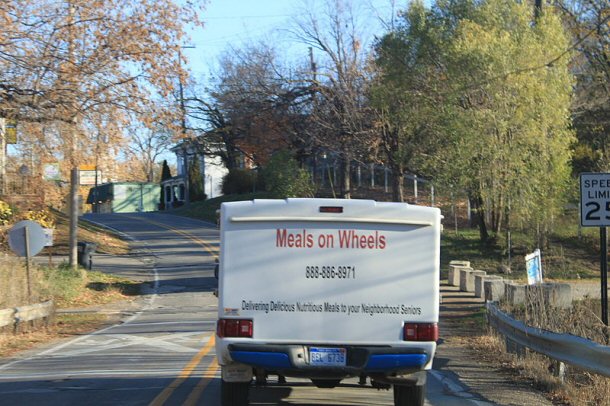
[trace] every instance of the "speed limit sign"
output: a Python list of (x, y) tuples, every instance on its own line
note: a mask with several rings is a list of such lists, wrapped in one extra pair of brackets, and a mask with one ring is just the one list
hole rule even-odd
[(608, 245), (607, 228), (610, 224), (610, 173), (580, 173), (581, 217), (581, 225), (587, 227), (600, 227), (600, 260), (601, 282), (601, 317), (604, 324), (608, 327)]
[(581, 212), (581, 225), (585, 227), (605, 227), (610, 226), (610, 173), (581, 173), (580, 178)]

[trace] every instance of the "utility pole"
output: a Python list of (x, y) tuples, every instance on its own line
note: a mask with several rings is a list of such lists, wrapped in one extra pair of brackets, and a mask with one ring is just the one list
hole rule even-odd
[[(317, 100), (315, 87), (317, 82), (316, 71), (317, 69), (313, 53), (313, 49), (310, 45), (309, 50), (310, 67), (312, 76), (312, 84), (310, 87), (310, 94), (313, 105), (314, 111), (317, 110), (316, 106), (317, 106), (316, 102)], [(307, 137), (313, 158), (313, 172), (312, 181), (316, 184), (316, 179), (318, 163), (318, 154), (319, 150), (318, 147), (313, 147), (309, 137)], [(325, 175), (323, 171), (320, 176), (322, 184), (324, 184)]]
[[(179, 75), (179, 91), (181, 115), (181, 131), (183, 147), (183, 162), (185, 185), (185, 189), (184, 201), (187, 205), (190, 201), (190, 187), (189, 164), (188, 151), (191, 143), (187, 141), (186, 126), (186, 111), (184, 99), (184, 92), (183, 88), (182, 75)], [(180, 49), (194, 49), (194, 46), (181, 46)], [(179, 64), (182, 65), (182, 53), (179, 49)]]
[(4, 195), (5, 191), (6, 177), (6, 152), (7, 145), (6, 122), (6, 118), (0, 118), (0, 195)]
[[(73, 111), (69, 114), (75, 114), (68, 127), (71, 137), (72, 144), (70, 148), (70, 167), (71, 165), (70, 178), (69, 219), (69, 265), (72, 269), (76, 269), (78, 265), (77, 262), (78, 255), (77, 251), (78, 243), (78, 194), (79, 176), (76, 156), (77, 150), (77, 132), (78, 120), (76, 116), (76, 110), (75, 101), (71, 101)], [(74, 69), (75, 39), (74, 25), (75, 15), (75, 5), (70, 1), (68, 5), (69, 32), (68, 55), (70, 65), (70, 69)], [(73, 74), (69, 72), (68, 83), (72, 86), (76, 86)]]

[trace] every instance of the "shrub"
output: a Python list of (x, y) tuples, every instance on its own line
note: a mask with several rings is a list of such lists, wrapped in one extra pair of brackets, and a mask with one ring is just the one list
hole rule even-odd
[(57, 267), (42, 267), (43, 277), (41, 291), (41, 296), (45, 298), (52, 298), (56, 300), (58, 304), (72, 300), (82, 293), (86, 282), (86, 272), (80, 268), (74, 269), (67, 264), (63, 264)]
[(45, 210), (30, 210), (25, 213), (23, 217), (27, 220), (31, 220), (36, 222), (40, 224), (44, 228), (55, 228), (55, 220), (49, 211)]
[(223, 179), (222, 186), (223, 195), (251, 193), (262, 188), (261, 179), (255, 171), (251, 170), (231, 169)]
[(310, 178), (309, 174), (305, 169), (299, 168), (298, 164), (288, 151), (283, 150), (273, 155), (269, 162), (262, 172), (267, 190), (272, 193), (273, 197), (279, 198), (296, 197), (313, 197), (315, 194), (315, 188)]
[(0, 201), (0, 225), (5, 225), (9, 223), (13, 216), (13, 212), (9, 204), (3, 201)]

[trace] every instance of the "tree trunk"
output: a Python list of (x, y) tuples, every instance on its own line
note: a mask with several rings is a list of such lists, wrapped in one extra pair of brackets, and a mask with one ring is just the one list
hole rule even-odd
[(401, 164), (390, 161), (390, 168), (392, 175), (392, 201), (397, 202), (404, 202), (404, 187), (403, 176), (404, 170)]
[(471, 200), (473, 209), (476, 214), (476, 218), (478, 221), (479, 232), (480, 236), (480, 241), (485, 244), (489, 239), (489, 235), (485, 219), (485, 212), (483, 204), (483, 200), (481, 196), (477, 193), (478, 194), (474, 195), (469, 194), (469, 199)]
[(226, 150), (226, 160), (225, 165), (228, 170), (237, 169), (238, 165), (238, 153), (234, 147), (234, 146), (228, 143), (225, 144)]
[(341, 186), (342, 194), (343, 199), (351, 199), (351, 156), (348, 152), (344, 152), (343, 157), (341, 161), (341, 174), (342, 188)]
[(470, 215), (469, 218), (469, 227), (474, 228), (479, 226), (480, 222), (479, 218), (480, 214), (478, 207), (478, 203), (475, 197), (474, 197), (469, 194), (468, 198), (469, 202)]

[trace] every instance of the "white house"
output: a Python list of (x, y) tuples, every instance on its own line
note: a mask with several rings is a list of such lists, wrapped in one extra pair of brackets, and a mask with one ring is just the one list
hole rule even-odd
[(198, 151), (189, 139), (180, 142), (169, 150), (176, 154), (177, 171), (176, 175), (169, 179), (162, 182), (162, 186), (165, 192), (165, 207), (169, 208), (181, 206), (189, 201), (188, 178), (188, 173), (189, 167), (193, 164), (196, 154), (200, 167), (200, 171), (204, 180), (204, 191), (208, 199), (222, 195), (222, 179), (228, 172), (220, 159), (221, 158), (208, 156)]

